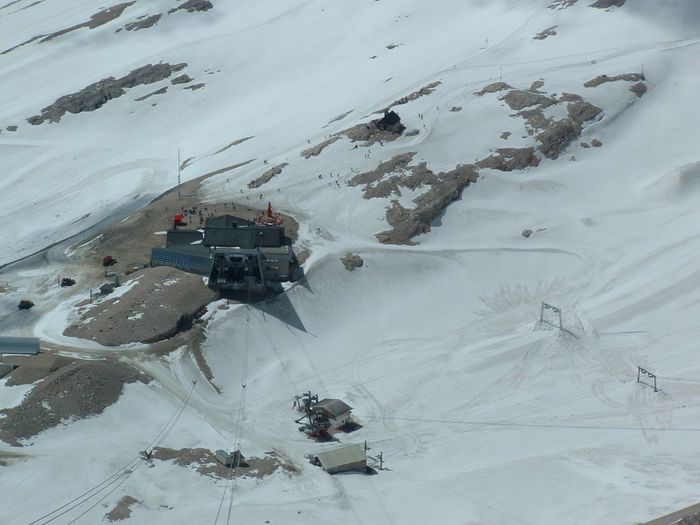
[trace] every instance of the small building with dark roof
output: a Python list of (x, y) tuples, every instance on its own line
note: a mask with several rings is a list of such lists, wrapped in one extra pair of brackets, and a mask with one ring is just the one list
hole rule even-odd
[(263, 293), (268, 283), (293, 281), (297, 278), (298, 262), (293, 252), (291, 239), (284, 234), (284, 228), (277, 224), (261, 224), (231, 215), (223, 215), (207, 219), (203, 230), (191, 230), (175, 229), (167, 232), (166, 247), (151, 249), (151, 266), (169, 266), (208, 277), (209, 288), (222, 291)]
[(310, 407), (311, 412), (327, 418), (330, 424), (329, 428), (333, 429), (341, 427), (347, 424), (350, 420), (352, 408), (340, 399), (324, 399)]
[(400, 134), (405, 130), (405, 126), (401, 122), (400, 116), (396, 112), (392, 110), (388, 110), (384, 112), (384, 116), (380, 119), (373, 121), (375, 126), (380, 130)]

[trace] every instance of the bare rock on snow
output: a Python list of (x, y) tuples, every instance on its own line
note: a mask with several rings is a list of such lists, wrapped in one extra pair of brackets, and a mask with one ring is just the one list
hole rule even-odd
[(36, 115), (27, 119), (30, 124), (37, 125), (47, 121), (52, 122), (58, 122), (67, 113), (75, 114), (93, 111), (100, 108), (109, 101), (125, 94), (127, 89), (160, 81), (185, 68), (188, 64), (182, 63), (178, 64), (160, 63), (158, 64), (148, 64), (133, 70), (125, 76), (119, 78), (109, 77), (89, 85), (78, 92), (61, 97), (52, 104), (42, 109), (40, 115)]
[(540, 160), (535, 154), (534, 148), (531, 147), (527, 148), (505, 148), (497, 149), (495, 153), (484, 159), (480, 160), (476, 165), (480, 168), (489, 168), (507, 172), (515, 170), (521, 170), (530, 167), (536, 167), (540, 165)]
[(212, 3), (208, 0), (188, 0), (183, 3), (177, 7), (169, 10), (168, 13), (171, 14), (179, 10), (184, 10), (191, 13), (194, 12), (201, 12), (206, 11), (213, 8)]
[(602, 9), (608, 9), (616, 7), (621, 7), (625, 4), (626, 0), (598, 0), (588, 6), (590, 7)]
[(357, 268), (362, 267), (364, 263), (363, 259), (357, 254), (348, 253), (340, 259), (343, 264), (348, 271), (353, 271)]

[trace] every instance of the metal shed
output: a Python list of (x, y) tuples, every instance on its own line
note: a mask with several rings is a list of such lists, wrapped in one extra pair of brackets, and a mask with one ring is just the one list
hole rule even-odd
[(38, 338), (26, 337), (0, 337), (0, 354), (13, 355), (35, 355), (39, 353), (40, 342)]
[(313, 463), (320, 466), (330, 474), (349, 471), (359, 471), (364, 472), (367, 468), (367, 458), (365, 448), (360, 444), (348, 444), (326, 451), (314, 455)]

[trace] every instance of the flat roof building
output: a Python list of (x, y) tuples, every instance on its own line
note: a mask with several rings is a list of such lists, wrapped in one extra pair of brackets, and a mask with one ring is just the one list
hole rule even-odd
[(0, 354), (13, 355), (35, 355), (39, 353), (40, 342), (38, 338), (28, 337), (18, 337), (4, 336), (0, 338)]

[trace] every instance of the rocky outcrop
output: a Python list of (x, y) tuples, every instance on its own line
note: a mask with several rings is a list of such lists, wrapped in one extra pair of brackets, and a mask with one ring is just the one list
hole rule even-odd
[(430, 231), (432, 222), (442, 214), (449, 205), (460, 197), (463, 191), (468, 185), (477, 180), (478, 176), (473, 165), (458, 165), (454, 170), (437, 174), (437, 182), (431, 185), (430, 190), (413, 200), (417, 207), (410, 209), (404, 208), (397, 200), (392, 201), (392, 206), (387, 210), (386, 219), (393, 228), (375, 235), (379, 241), (386, 244), (414, 244), (412, 240), (415, 236)]
[(182, 70), (188, 65), (184, 63), (172, 65), (168, 63), (149, 64), (133, 70), (125, 76), (118, 78), (110, 77), (96, 82), (75, 93), (61, 97), (52, 104), (42, 109), (41, 114), (26, 119), (30, 124), (39, 125), (46, 121), (57, 122), (67, 113), (75, 114), (93, 111), (100, 108), (109, 101), (125, 94), (127, 89), (140, 85), (155, 83), (168, 77), (174, 72)]
[(123, 26), (126, 31), (132, 31), (145, 29), (154, 26), (161, 18), (163, 14), (156, 14), (141, 19), (134, 22), (128, 23)]
[(613, 76), (609, 76), (604, 74), (596, 77), (584, 83), (584, 87), (593, 88), (608, 82), (625, 81), (633, 82), (637, 82), (645, 80), (645, 76), (640, 73), (629, 73)]
[(348, 253), (340, 259), (343, 264), (348, 271), (353, 271), (358, 268), (362, 267), (364, 263), (363, 259), (357, 254)]
[(283, 169), (289, 164), (285, 162), (275, 166), (266, 171), (259, 177), (253, 180), (248, 183), (248, 188), (253, 189), (260, 187), (268, 182), (277, 175), (282, 174)]
[(540, 165), (540, 160), (535, 154), (534, 148), (530, 147), (528, 148), (505, 148), (497, 149), (496, 153), (478, 162), (477, 165), (480, 168), (489, 168), (507, 172), (515, 170), (521, 170), (530, 167), (536, 167)]
[(602, 9), (609, 9), (615, 7), (622, 7), (625, 3), (626, 0), (598, 0), (588, 6), (590, 7)]
[(480, 91), (473, 93), (478, 96), (482, 96), (489, 93), (493, 93), (501, 91), (513, 89), (511, 86), (504, 82), (494, 82), (496, 83), (489, 84), (480, 90)]
[(168, 13), (171, 14), (179, 10), (183, 10), (191, 13), (194, 12), (201, 12), (206, 11), (213, 8), (212, 3), (208, 0), (187, 0), (177, 7), (169, 10)]

